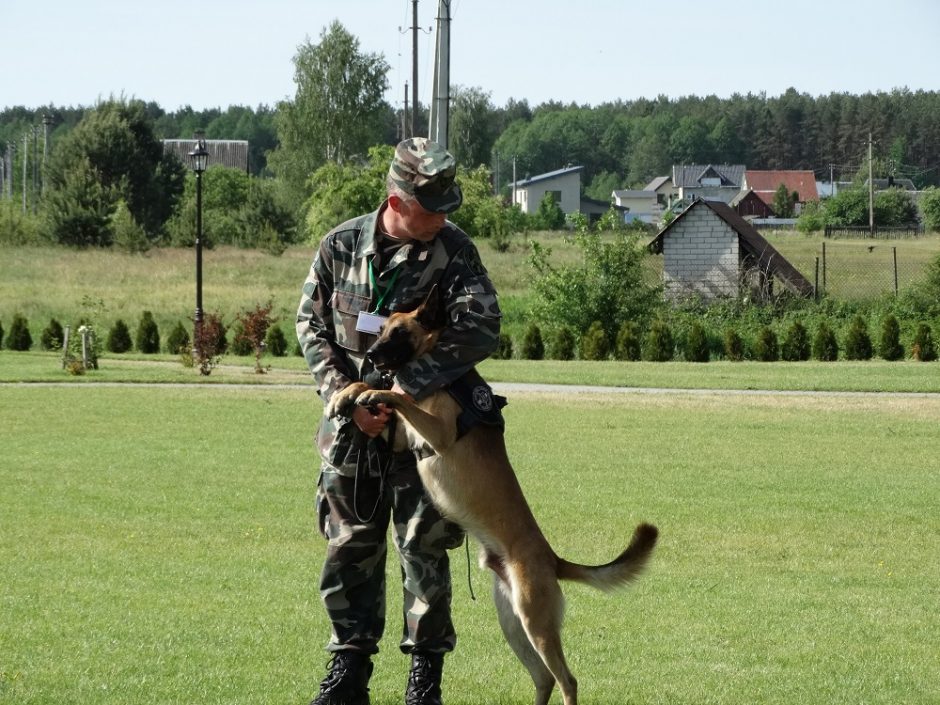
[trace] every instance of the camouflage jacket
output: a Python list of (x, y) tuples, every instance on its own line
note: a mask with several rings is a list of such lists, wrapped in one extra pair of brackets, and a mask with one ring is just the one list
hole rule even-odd
[[(380, 210), (339, 225), (323, 238), (304, 285), (295, 325), (299, 343), (325, 406), (334, 393), (373, 371), (364, 354), (377, 336), (356, 331), (358, 312), (375, 312), (385, 316), (397, 310), (410, 311), (422, 302), (434, 284), (438, 284), (448, 323), (433, 351), (401, 368), (394, 380), (417, 400), (453, 382), (495, 351), (498, 344), (501, 317), (496, 292), (469, 236), (448, 221), (431, 242), (407, 241), (375, 274), (376, 286), (370, 282), (369, 264), (378, 254), (376, 227)], [(363, 441), (357, 428), (349, 420), (332, 420), (322, 417), (317, 442), (326, 466), (347, 476), (355, 473), (358, 449)], [(381, 309), (374, 311), (380, 299)]]

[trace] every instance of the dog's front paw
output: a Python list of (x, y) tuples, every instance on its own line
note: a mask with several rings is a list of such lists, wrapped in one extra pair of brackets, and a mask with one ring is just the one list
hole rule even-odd
[(361, 382), (355, 382), (333, 395), (326, 409), (327, 416), (331, 419), (337, 417), (351, 418), (355, 407), (357, 403), (357, 398), (363, 391), (368, 389), (367, 385)]
[(387, 390), (381, 390), (369, 389), (360, 393), (355, 402), (358, 406), (373, 407), (379, 404), (384, 404), (390, 407), (394, 407), (400, 399), (400, 395), (394, 392)]

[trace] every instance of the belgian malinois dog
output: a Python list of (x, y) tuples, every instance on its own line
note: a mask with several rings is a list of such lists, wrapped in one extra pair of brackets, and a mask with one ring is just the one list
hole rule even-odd
[[(479, 424), (458, 439), (457, 418), (461, 407), (447, 391), (439, 391), (416, 403), (406, 395), (387, 390), (372, 389), (358, 381), (334, 395), (326, 412), (331, 416), (350, 416), (355, 404), (371, 407), (382, 403), (395, 410), (404, 423), (398, 425), (395, 448), (429, 449), (434, 453), (418, 462), (419, 474), (430, 497), (443, 514), (474, 536), (482, 545), (481, 564), (494, 572), (494, 595), (501, 628), (512, 649), (531, 674), (536, 688), (535, 705), (546, 705), (556, 682), (566, 705), (577, 705), (577, 683), (566, 662), (560, 636), (563, 614), (563, 596), (557, 580), (579, 581), (606, 591), (622, 586), (636, 578), (645, 566), (657, 540), (658, 528), (645, 522), (637, 526), (628, 547), (614, 560), (602, 566), (587, 566), (561, 559), (552, 549), (535, 520), (507, 456), (501, 429)], [(435, 347), (442, 326), (437, 291), (433, 291), (413, 313), (393, 313), (382, 328), (379, 337), (367, 353), (378, 371), (393, 371)]]

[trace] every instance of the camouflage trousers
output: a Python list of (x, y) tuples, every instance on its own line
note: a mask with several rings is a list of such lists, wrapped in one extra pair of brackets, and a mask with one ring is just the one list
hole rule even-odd
[(320, 594), (332, 625), (332, 635), (327, 651), (351, 649), (370, 654), (376, 653), (385, 627), (387, 533), (391, 521), (393, 541), (399, 557), (403, 587), (403, 629), (400, 647), (402, 651), (449, 652), (456, 646), (456, 636), (450, 614), (451, 582), (447, 550), (458, 547), (465, 536), (459, 526), (443, 518), (429, 500), (418, 475), (414, 456), (408, 452), (394, 455), (384, 479), (361, 473), (358, 479), (326, 470), (320, 473), (317, 495), (317, 508), (320, 531), (329, 542), (320, 581)]

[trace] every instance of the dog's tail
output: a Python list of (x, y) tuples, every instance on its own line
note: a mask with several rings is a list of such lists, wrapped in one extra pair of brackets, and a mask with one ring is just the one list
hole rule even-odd
[(658, 538), (658, 530), (653, 524), (641, 523), (636, 528), (629, 545), (616, 559), (604, 565), (596, 566), (588, 566), (574, 563), (558, 558), (557, 575), (559, 579), (581, 582), (604, 591), (609, 591), (625, 585), (638, 577), (646, 565)]

